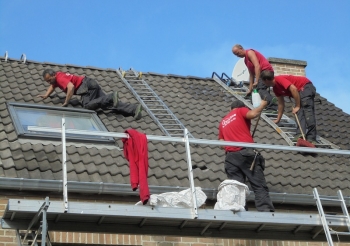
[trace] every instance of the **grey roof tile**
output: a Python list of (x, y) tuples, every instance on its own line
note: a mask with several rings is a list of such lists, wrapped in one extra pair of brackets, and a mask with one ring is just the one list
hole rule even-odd
[[(24, 65), (19, 61), (11, 61), (0, 64), (0, 176), (20, 178), (62, 180), (62, 146), (44, 142), (39, 144), (19, 143), (18, 138), (5, 103), (11, 101), (44, 104), (58, 107), (64, 100), (65, 94), (59, 91), (44, 101), (35, 97), (38, 93), (45, 93), (47, 86), (41, 77), (42, 70), (48, 68), (86, 75), (97, 79), (107, 93), (118, 90), (122, 101), (137, 102), (132, 94), (119, 78), (114, 69), (106, 69), (27, 61)], [(219, 120), (228, 112), (230, 103), (235, 99), (212, 79), (186, 76), (163, 75), (154, 73), (143, 73), (143, 77), (176, 116), (188, 129), (194, 137), (217, 140)], [(319, 186), (321, 194), (334, 195), (334, 189), (342, 189), (345, 196), (350, 196), (350, 189), (347, 184), (348, 177), (350, 173), (349, 158), (331, 155), (317, 155), (316, 157), (283, 151), (262, 150), (266, 162), (266, 178), (270, 191), (292, 193), (312, 193), (312, 187)], [(67, 158), (68, 180), (88, 182), (111, 182), (123, 184), (129, 184), (129, 165), (124, 156), (123, 151), (111, 150), (104, 148), (79, 147), (70, 145), (67, 148)], [(186, 152), (181, 143), (173, 144), (163, 142), (149, 141), (149, 184), (165, 186), (188, 186)], [(191, 145), (192, 164), (205, 169), (194, 168), (195, 185), (205, 188), (216, 188), (226, 177), (223, 165), (225, 154), (222, 148), (202, 145)], [(350, 117), (324, 98), (317, 95), (323, 104), (316, 104), (316, 116), (318, 124), (318, 134), (344, 149), (350, 149)], [(151, 135), (165, 135), (146, 112), (140, 121), (134, 121), (132, 117), (126, 117), (110, 112), (99, 111), (98, 116), (109, 131), (123, 132), (130, 127)], [(264, 121), (260, 120), (254, 140), (259, 143), (278, 144), (286, 145), (285, 141)], [(80, 107), (79, 100), (74, 99), (69, 107)], [(123, 143), (118, 138), (117, 145), (123, 149)], [(286, 108), (291, 107), (287, 103)], [(256, 121), (252, 121), (253, 127)]]

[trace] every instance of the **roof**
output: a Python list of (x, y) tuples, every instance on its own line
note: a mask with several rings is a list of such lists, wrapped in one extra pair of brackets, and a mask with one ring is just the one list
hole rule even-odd
[[(137, 101), (118, 76), (115, 69), (109, 69), (37, 62), (28, 60), (24, 63), (19, 60), (0, 58), (0, 177), (51, 180), (61, 180), (61, 144), (47, 141), (27, 141), (18, 138), (5, 102), (33, 103), (60, 106), (65, 98), (65, 93), (58, 92), (42, 102), (36, 95), (45, 93), (47, 86), (41, 75), (44, 69), (50, 68), (95, 78), (107, 93), (118, 90), (121, 101), (134, 103)], [(199, 138), (216, 140), (218, 135), (218, 124), (222, 117), (228, 113), (230, 104), (235, 98), (210, 78), (159, 74), (150, 72), (143, 72), (143, 77), (194, 137)], [(312, 194), (312, 188), (317, 187), (320, 194), (334, 196), (340, 188), (345, 196), (350, 196), (350, 188), (347, 181), (350, 173), (349, 157), (319, 154), (315, 156), (289, 152), (268, 150), (262, 152), (266, 160), (265, 175), (270, 192), (300, 194)], [(67, 167), (68, 181), (89, 182), (100, 182), (120, 184), (129, 184), (129, 171), (128, 164), (121, 150), (92, 146), (68, 145)], [(185, 156), (185, 149), (183, 145), (161, 142), (149, 142), (149, 184), (154, 186), (185, 187), (189, 186)], [(319, 135), (344, 149), (350, 149), (350, 116), (319, 95), (317, 95), (316, 114)], [(226, 177), (224, 169), (224, 151), (218, 147), (210, 146), (191, 146), (192, 164), (202, 168), (194, 169), (195, 185), (203, 188), (216, 189)], [(151, 135), (164, 135), (148, 114), (139, 121), (110, 112), (99, 111), (98, 115), (109, 131), (123, 132), (130, 127)], [(277, 132), (261, 119), (255, 135), (255, 142), (282, 145), (287, 145)], [(76, 99), (71, 102), (70, 107), (81, 107)], [(122, 148), (122, 142), (118, 140), (118, 145)]]

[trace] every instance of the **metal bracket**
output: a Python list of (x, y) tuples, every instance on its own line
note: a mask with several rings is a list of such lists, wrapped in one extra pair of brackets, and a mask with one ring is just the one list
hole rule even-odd
[(8, 51), (6, 51), (4, 56), (5, 58), (5, 62), (7, 62), (8, 58)]
[(20, 61), (21, 59), (22, 63), (26, 63), (26, 55), (23, 53), (21, 56)]

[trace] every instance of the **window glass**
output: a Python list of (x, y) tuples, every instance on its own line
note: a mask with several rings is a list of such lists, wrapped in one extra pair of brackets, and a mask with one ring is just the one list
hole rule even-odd
[[(33, 105), (29, 105), (13, 103), (9, 103), (10, 113), (14, 123), (18, 135), (32, 137), (53, 137), (60, 138), (62, 134), (58, 133), (36, 132), (27, 130), (29, 126), (33, 126), (53, 128), (61, 128), (62, 117), (65, 117), (66, 129), (75, 130), (102, 131), (108, 131), (106, 129), (94, 111), (79, 109), (72, 109)], [(98, 140), (96, 141), (112, 141), (113, 139), (109, 137), (89, 136), (67, 133), (66, 135), (67, 139)]]

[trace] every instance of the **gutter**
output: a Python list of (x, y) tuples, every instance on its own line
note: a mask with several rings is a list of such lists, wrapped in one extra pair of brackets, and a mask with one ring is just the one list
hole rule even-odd
[[(139, 192), (133, 192), (129, 184), (119, 184), (98, 182), (84, 182), (68, 181), (68, 191), (72, 193), (99, 194), (103, 194), (123, 196), (138, 196)], [(21, 178), (12, 178), (0, 177), (0, 189), (3, 190), (28, 191), (42, 191), (63, 193), (62, 181), (58, 180), (27, 179)], [(313, 195), (305, 194), (276, 193), (269, 192), (271, 199), (274, 204), (306, 205), (316, 205)], [(150, 185), (150, 194), (159, 194), (167, 192), (179, 192), (188, 188), (189, 187), (155, 186)], [(217, 193), (217, 189), (213, 189), (203, 188), (202, 190), (207, 196), (209, 200), (216, 200)], [(325, 206), (333, 206), (338, 207), (341, 205), (336, 201), (324, 201), (321, 203)], [(247, 197), (247, 201), (254, 201), (254, 193), (253, 192)], [(343, 197), (347, 206), (350, 206), (350, 197)], [(337, 199), (337, 196), (321, 196), (330, 199)]]

